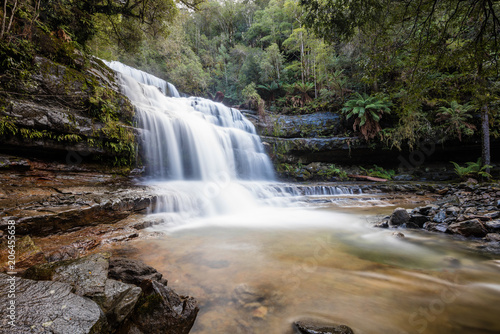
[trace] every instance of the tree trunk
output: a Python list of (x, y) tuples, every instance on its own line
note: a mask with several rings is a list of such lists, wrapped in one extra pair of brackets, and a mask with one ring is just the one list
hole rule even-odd
[(5, 27), (7, 16), (7, 0), (4, 0), (3, 13), (2, 21), (2, 25), (0, 35), (0, 39), (3, 39), (5, 32)]
[[(486, 103), (481, 109), (482, 132), (482, 165), (490, 165), (491, 162), (490, 143), (489, 122), (488, 107)], [(488, 167), (485, 171), (490, 174), (490, 169)]]

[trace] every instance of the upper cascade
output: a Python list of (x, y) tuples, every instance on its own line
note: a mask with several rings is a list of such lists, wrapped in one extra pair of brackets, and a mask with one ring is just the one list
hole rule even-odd
[(131, 77), (137, 81), (144, 84), (154, 86), (160, 89), (162, 92), (164, 94), (171, 97), (180, 97), (179, 93), (174, 85), (151, 74), (145, 72), (126, 65), (117, 61), (110, 61), (102, 60), (106, 65), (115, 71), (125, 74)]
[[(146, 130), (141, 134), (141, 142), (149, 174), (157, 180), (208, 180), (227, 179), (254, 180), (274, 180), (274, 173), (272, 164), (254, 127), (237, 109), (229, 108), (220, 103), (197, 97), (177, 98), (166, 96), (163, 87), (167, 87), (163, 80), (118, 62), (105, 62), (118, 73), (122, 91), (131, 101), (135, 107), (138, 126)], [(178, 92), (172, 84), (172, 91)]]

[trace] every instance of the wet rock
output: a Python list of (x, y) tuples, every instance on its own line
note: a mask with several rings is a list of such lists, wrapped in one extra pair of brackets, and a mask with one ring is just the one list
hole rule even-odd
[[(97, 334), (102, 332), (106, 325), (106, 318), (97, 304), (91, 300), (72, 293), (72, 286), (64, 283), (45, 281), (36, 281), (19, 278), (15, 278), (16, 293), (15, 304), (16, 309), (15, 332), (7, 322), (7, 313), (0, 323), (0, 332), (21, 334), (36, 333), (43, 333), (66, 334), (70, 333), (81, 334)], [(8, 293), (13, 277), (0, 273), (0, 302), (5, 308), (9, 303)]]
[(132, 312), (142, 292), (141, 288), (134, 285), (128, 284), (110, 279), (107, 279), (105, 285), (104, 296), (93, 299), (100, 305), (106, 316), (109, 324), (112, 327), (125, 320), (128, 315)]
[(452, 224), (449, 226), (449, 230), (455, 233), (468, 237), (472, 236), (477, 237), (484, 237), (487, 233), (487, 231), (479, 219), (474, 219)]
[(494, 221), (489, 221), (484, 223), (484, 224), (489, 231), (495, 232), (500, 231), (500, 220), (492, 220)]
[(459, 259), (452, 257), (445, 257), (443, 260), (444, 264), (448, 267), (453, 268), (458, 268), (462, 266), (461, 262)]
[(49, 280), (66, 283), (70, 285), (74, 288), (74, 293), (81, 296), (94, 297), (99, 297), (104, 296), (105, 286), (108, 274), (108, 258), (103, 254), (94, 254), (86, 257), (74, 260), (70, 260), (39, 265), (30, 268), (23, 274), (24, 278), (39, 280)]
[(345, 325), (336, 325), (338, 324), (330, 325), (318, 325), (302, 321), (298, 321), (293, 324), (294, 331), (298, 334), (354, 334), (352, 329)]
[(471, 207), (469, 207), (464, 210), (464, 214), (476, 214), (477, 212), (477, 208), (473, 206)]
[(138, 260), (116, 257), (112, 257), (109, 261), (109, 278), (119, 281), (140, 286), (144, 280), (156, 281), (165, 285), (167, 284), (167, 280), (162, 278), (164, 276), (154, 268), (149, 266)]
[(491, 212), (484, 215), (486, 217), (491, 219), (495, 219), (500, 218), (500, 212), (498, 211), (494, 211), (496, 212)]
[(391, 178), (395, 181), (411, 181), (415, 178), (411, 175), (407, 174), (401, 174), (393, 177)]
[(440, 210), (437, 214), (435, 214), (432, 220), (436, 223), (443, 223), (446, 218), (446, 212), (444, 210)]
[(241, 307), (250, 309), (259, 307), (263, 305), (266, 306), (278, 306), (281, 301), (281, 297), (277, 292), (275, 287), (271, 285), (265, 286), (252, 287), (246, 284), (240, 284), (235, 288), (233, 298), (237, 305)]
[(496, 242), (500, 242), (500, 233), (488, 233), (485, 238), (486, 240)]
[(375, 225), (374, 223), (374, 227), (381, 228), (388, 228), (389, 226), (389, 222), (388, 220), (384, 220), (384, 221), (376, 223)]
[(410, 215), (410, 222), (416, 225), (421, 228), (422, 228), (425, 223), (429, 220), (428, 217), (423, 215), (419, 213), (414, 213)]
[(397, 226), (408, 223), (410, 219), (410, 216), (406, 210), (407, 209), (402, 208), (398, 208), (393, 211), (393, 212), (390, 218), (389, 223), (390, 226)]
[(191, 297), (178, 296), (173, 290), (162, 284), (155, 281), (145, 280), (141, 286), (143, 293), (138, 302), (133, 312), (122, 327), (118, 328), (118, 333), (151, 334), (188, 334), (193, 325), (199, 310), (195, 299)]
[(47, 262), (44, 254), (40, 248), (34, 244), (33, 240), (29, 236), (25, 236), (17, 240), (16, 245), (16, 268), (26, 268), (34, 265), (43, 263)]
[(459, 207), (455, 206), (451, 206), (445, 209), (447, 210), (445, 211), (447, 215), (457, 216), (460, 213), (461, 209)]
[(448, 231), (448, 225), (445, 223), (438, 224), (436, 223), (428, 222), (424, 224), (423, 228), (430, 231), (436, 232), (447, 233)]
[(396, 237), (397, 238), (405, 238), (405, 235), (403, 233), (399, 232), (395, 232), (391, 234), (393, 235), (392, 236)]
[(430, 205), (426, 205), (428, 206), (425, 206), (418, 208), (418, 213), (425, 216), (429, 215), (431, 211), (438, 208), (437, 206)]
[(55, 251), (47, 255), (47, 261), (50, 262), (64, 261), (65, 260), (74, 259), (78, 258), (80, 254), (77, 248), (73, 245), (66, 245), (68, 246), (63, 246)]

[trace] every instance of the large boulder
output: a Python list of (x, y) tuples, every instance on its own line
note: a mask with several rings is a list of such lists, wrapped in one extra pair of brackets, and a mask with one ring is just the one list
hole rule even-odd
[[(72, 293), (73, 286), (64, 283), (47, 281), (36, 281), (13, 277), (0, 273), (0, 302), (2, 306), (0, 313), (1, 318), (0, 327), (0, 332), (22, 334), (34, 333), (73, 334), (99, 334), (106, 326), (106, 318), (97, 304), (91, 300)], [(9, 317), (10, 311), (6, 305), (11, 305), (11, 300), (15, 301), (15, 329), (8, 322), (13, 319)], [(9, 297), (13, 280), (15, 280), (15, 299)]]
[(389, 221), (389, 225), (392, 226), (399, 226), (404, 224), (408, 224), (410, 220), (410, 216), (406, 209), (402, 208), (398, 208), (396, 209), (395, 209), (390, 217)]
[(459, 234), (466, 237), (485, 237), (488, 232), (482, 223), (478, 218), (470, 220), (459, 222), (449, 225), (448, 229), (454, 233)]
[(143, 294), (139, 300), (134, 311), (123, 326), (116, 332), (122, 334), (128, 333), (139, 334), (188, 334), (193, 325), (199, 310), (195, 299), (191, 297), (178, 296), (172, 289), (156, 281), (144, 280), (142, 286)]
[(94, 299), (101, 307), (107, 318), (109, 325), (113, 327), (124, 321), (129, 316), (133, 310), (142, 292), (141, 288), (133, 285), (110, 279), (107, 279), (105, 285), (104, 296)]

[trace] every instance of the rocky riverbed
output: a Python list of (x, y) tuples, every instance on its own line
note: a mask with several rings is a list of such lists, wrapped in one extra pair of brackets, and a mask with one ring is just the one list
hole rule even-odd
[(488, 252), (500, 254), (500, 185), (483, 185), (472, 183), (460, 183), (462, 184), (444, 186), (436, 192), (441, 196), (430, 204), (410, 209), (397, 208), (390, 216), (385, 217), (376, 223), (374, 227), (401, 229), (422, 229), (432, 232), (445, 233), (464, 240), (470, 241), (472, 247)]

